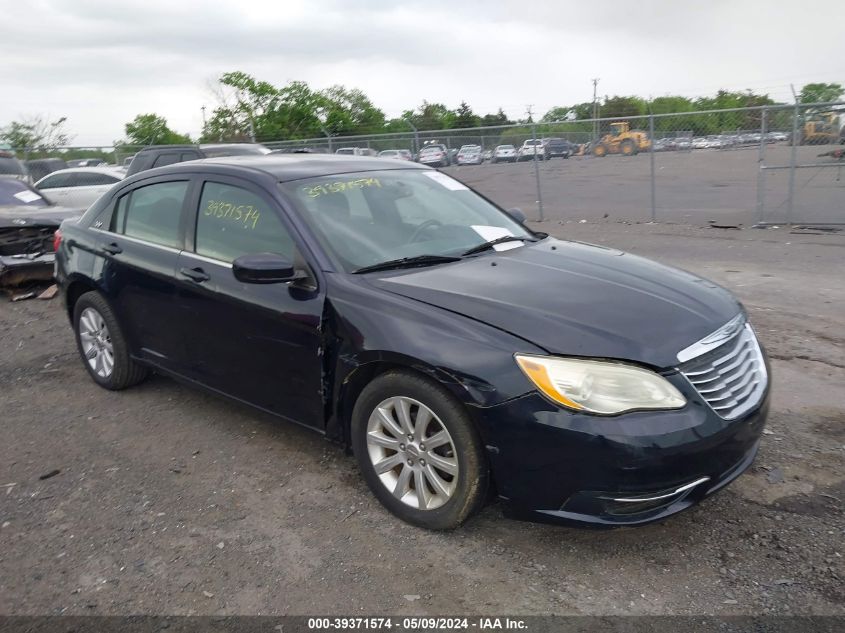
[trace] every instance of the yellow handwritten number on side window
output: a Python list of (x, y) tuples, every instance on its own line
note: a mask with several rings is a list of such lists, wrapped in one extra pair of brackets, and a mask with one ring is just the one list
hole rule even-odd
[(203, 213), (206, 216), (227, 220), (238, 223), (242, 223), (244, 228), (255, 229), (260, 216), (260, 211), (252, 205), (235, 205), (229, 202), (221, 201), (209, 200), (208, 205)]

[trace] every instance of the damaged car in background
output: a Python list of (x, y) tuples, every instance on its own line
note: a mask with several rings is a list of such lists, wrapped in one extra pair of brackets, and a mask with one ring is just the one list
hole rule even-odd
[(79, 217), (85, 209), (56, 206), (40, 193), (22, 181), (14, 178), (0, 178), (0, 287), (18, 286), (24, 283), (52, 280), (54, 261), (54, 235), (62, 221)]

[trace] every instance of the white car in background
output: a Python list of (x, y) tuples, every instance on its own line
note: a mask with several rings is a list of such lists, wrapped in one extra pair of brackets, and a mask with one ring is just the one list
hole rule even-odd
[(71, 168), (52, 172), (35, 183), (34, 187), (40, 191), (53, 202), (59, 205), (69, 207), (87, 207), (94, 203), (99, 197), (125, 178), (126, 170), (120, 167), (108, 167), (93, 167)]
[(491, 161), (492, 163), (505, 162), (515, 162), (517, 159), (517, 149), (512, 145), (506, 144), (497, 146), (493, 152)]
[(537, 160), (544, 160), (546, 157), (545, 146), (542, 139), (527, 139), (519, 149), (517, 159), (518, 161), (527, 160), (533, 160), (536, 154)]
[(483, 150), (481, 146), (477, 145), (463, 145), (457, 153), (456, 162), (459, 165), (475, 164), (479, 165), (483, 163)]
[(378, 153), (378, 158), (390, 158), (400, 160), (413, 161), (413, 156), (409, 150), (401, 149), (390, 149), (386, 150), (383, 150)]

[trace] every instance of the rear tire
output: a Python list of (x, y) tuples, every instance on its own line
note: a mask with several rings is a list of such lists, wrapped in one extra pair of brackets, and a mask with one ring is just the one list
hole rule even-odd
[(376, 498), (393, 514), (412, 525), (434, 530), (455, 529), (481, 508), (486, 498), (489, 476), (480, 438), (464, 406), (440, 385), (429, 379), (410, 372), (394, 370), (378, 376), (364, 388), (354, 407), (351, 424), (351, 438), (353, 450), (364, 478)]
[(130, 357), (125, 336), (111, 308), (106, 300), (99, 292), (91, 291), (81, 295), (74, 306), (73, 325), (78, 351), (89, 374), (98, 385), (108, 390), (122, 390), (143, 381), (149, 373), (147, 369), (139, 365)]

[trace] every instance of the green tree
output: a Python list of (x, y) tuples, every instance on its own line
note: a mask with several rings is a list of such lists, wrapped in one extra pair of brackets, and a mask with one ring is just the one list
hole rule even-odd
[(674, 96), (668, 95), (655, 98), (649, 104), (651, 113), (656, 114), (665, 114), (687, 112), (692, 111), (694, 107), (691, 99), (681, 96)]
[(845, 89), (840, 83), (811, 83), (805, 85), (801, 90), (799, 97), (800, 103), (818, 103), (838, 101), (845, 95)]
[(180, 134), (170, 129), (165, 118), (155, 114), (138, 114), (131, 122), (125, 124), (126, 143), (131, 145), (176, 144), (190, 143), (192, 139), (187, 135)]
[(385, 122), (384, 112), (374, 106), (367, 96), (359, 89), (348, 89), (343, 86), (337, 85), (320, 92), (320, 96), (323, 101), (320, 114), (325, 118), (325, 126), (332, 135), (347, 135), (384, 132)]
[(500, 107), (497, 113), (493, 114), (485, 114), (480, 121), (480, 125), (485, 126), (499, 126), (512, 125), (515, 121), (510, 120)]
[(0, 140), (8, 144), (13, 148), (38, 152), (50, 152), (59, 147), (68, 145), (72, 138), (65, 130), (66, 117), (62, 117), (54, 121), (50, 121), (42, 116), (31, 116), (19, 121), (13, 121), (6, 126), (0, 129)]
[(455, 116), (455, 113), (449, 110), (445, 105), (438, 103), (430, 103), (424, 100), (420, 107), (415, 111), (407, 111), (403, 114), (403, 118), (410, 121), (420, 130), (439, 130), (452, 128)]
[(611, 97), (606, 97), (600, 109), (600, 116), (603, 118), (621, 118), (648, 114), (647, 102), (641, 98), (634, 96), (615, 96)]
[(474, 114), (470, 106), (464, 101), (462, 101), (454, 114), (454, 118), (451, 125), (452, 128), (470, 128), (479, 126), (480, 120), (478, 116)]

